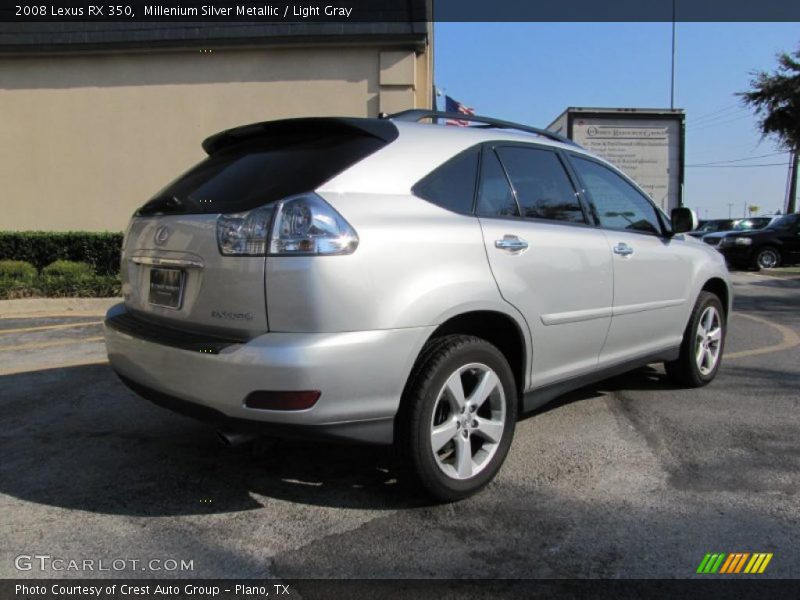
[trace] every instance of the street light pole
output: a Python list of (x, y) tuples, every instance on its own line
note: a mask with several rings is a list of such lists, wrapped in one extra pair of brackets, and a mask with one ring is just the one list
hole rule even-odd
[(670, 97), (670, 109), (674, 109), (675, 85), (675, 69), (676, 47), (676, 0), (672, 0), (672, 33), (671, 56), (671, 74)]

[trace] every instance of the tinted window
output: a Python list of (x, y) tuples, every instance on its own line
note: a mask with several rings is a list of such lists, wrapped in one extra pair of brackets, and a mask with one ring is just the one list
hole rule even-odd
[(523, 217), (582, 223), (586, 222), (580, 203), (561, 161), (555, 153), (548, 150), (518, 147), (502, 147), (497, 149), (500, 159), (508, 174), (515, 192)]
[(368, 136), (352, 134), (319, 134), (299, 133), (240, 143), (213, 154), (164, 188), (139, 210), (138, 214), (145, 216), (172, 213), (228, 213), (245, 211), (291, 195), (314, 190), (327, 180), (385, 145), (385, 141)]
[(769, 218), (753, 218), (736, 222), (733, 228), (734, 231), (745, 231), (759, 229), (766, 227), (769, 223), (771, 219)]
[(608, 168), (589, 160), (573, 157), (573, 163), (593, 201), (601, 225), (609, 229), (638, 231), (661, 234), (661, 228), (655, 208), (645, 197), (623, 178)]
[(478, 198), (477, 211), (478, 216), (519, 216), (519, 211), (507, 178), (494, 150), (487, 149), (483, 154), (481, 180)]
[(460, 154), (446, 162), (416, 184), (412, 190), (414, 194), (443, 208), (459, 213), (470, 214), (472, 210), (479, 155), (479, 148), (472, 148)]
[(699, 227), (697, 231), (707, 233), (721, 231), (726, 231), (730, 230), (733, 226), (734, 222), (733, 220), (715, 220), (707, 222), (700, 227)]
[(788, 214), (783, 216), (776, 219), (770, 223), (769, 228), (774, 229), (790, 229), (796, 225), (800, 225), (800, 217), (795, 214)]

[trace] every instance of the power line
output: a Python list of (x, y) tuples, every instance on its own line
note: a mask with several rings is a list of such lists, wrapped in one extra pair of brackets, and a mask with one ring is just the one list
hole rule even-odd
[(732, 119), (719, 122), (705, 123), (695, 128), (693, 127), (687, 127), (687, 131), (700, 131), (709, 128), (717, 126), (724, 125), (734, 122), (739, 121), (743, 119), (751, 117), (750, 113)]
[(738, 102), (733, 104), (728, 105), (720, 109), (706, 113), (702, 114), (694, 119), (701, 120), (711, 116), (724, 112), (732, 108), (739, 106)]
[(733, 117), (738, 116), (744, 113), (750, 113), (749, 109), (745, 108), (741, 108), (734, 111), (730, 111), (724, 114), (721, 114), (714, 117), (703, 119), (689, 119), (688, 124), (692, 126), (704, 126), (715, 122)]
[(748, 111), (749, 109), (745, 107), (731, 107), (726, 110), (714, 114), (710, 114), (703, 117), (692, 118), (691, 116), (687, 119), (691, 123), (700, 125), (723, 119), (728, 118), (737, 114)]
[(741, 162), (763, 158), (781, 155), (786, 154), (786, 152), (778, 152), (756, 156), (751, 156), (742, 158), (727, 160), (716, 161), (704, 163), (698, 163), (691, 165), (686, 165), (695, 167), (700, 166), (707, 166), (720, 165), (724, 164)]

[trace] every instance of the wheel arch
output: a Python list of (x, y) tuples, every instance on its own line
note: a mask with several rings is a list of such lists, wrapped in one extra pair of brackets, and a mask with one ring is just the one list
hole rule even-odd
[(516, 383), (519, 402), (528, 383), (529, 357), (529, 344), (522, 324), (509, 314), (494, 310), (470, 310), (450, 317), (439, 325), (426, 340), (426, 344), (434, 339), (448, 335), (471, 335), (485, 340), (498, 348), (510, 365)]
[(768, 249), (776, 252), (778, 259), (778, 266), (780, 266), (783, 261), (785, 256), (784, 249), (784, 245), (778, 240), (770, 240), (761, 243), (752, 250), (752, 260), (757, 264), (757, 258), (761, 252)]
[(726, 321), (729, 316), (731, 310), (732, 300), (732, 295), (728, 284), (722, 277), (712, 277), (706, 281), (700, 291), (707, 291), (716, 295), (720, 300), (724, 308)]

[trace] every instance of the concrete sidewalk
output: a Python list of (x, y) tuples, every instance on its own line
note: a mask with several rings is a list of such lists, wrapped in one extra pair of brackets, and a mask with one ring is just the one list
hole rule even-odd
[(25, 298), (27, 299), (0, 300), (0, 318), (53, 315), (102, 316), (114, 304), (121, 302), (123, 298)]

